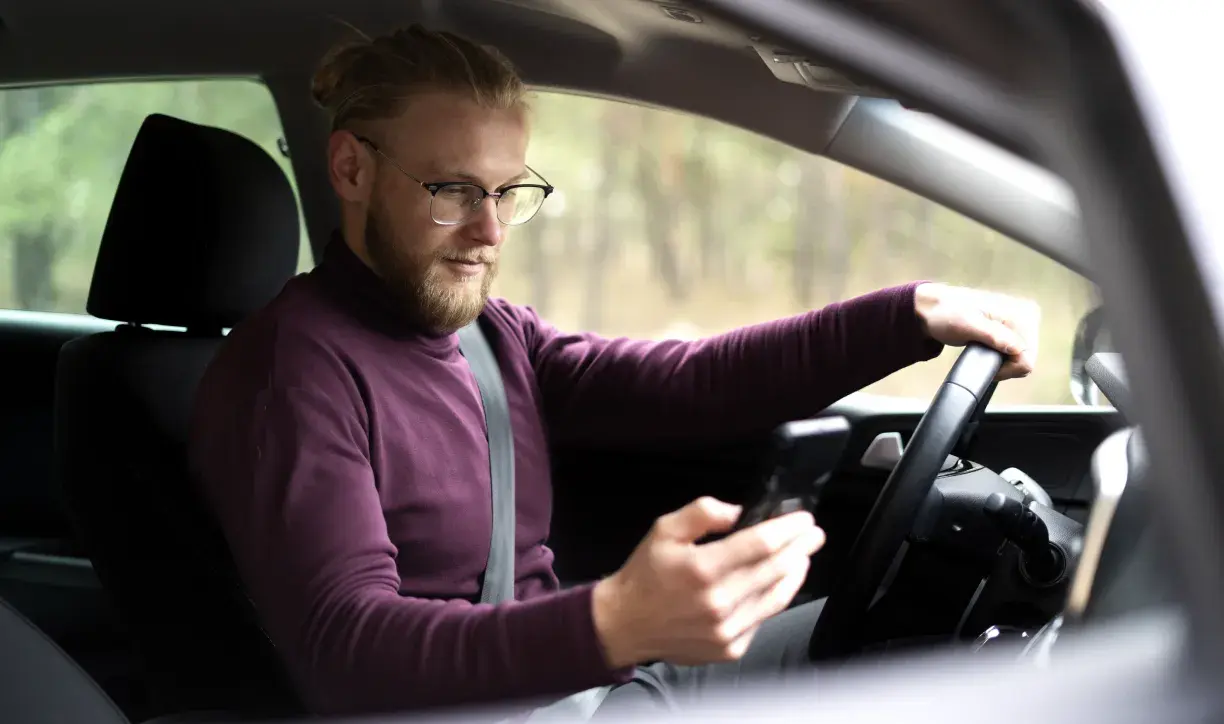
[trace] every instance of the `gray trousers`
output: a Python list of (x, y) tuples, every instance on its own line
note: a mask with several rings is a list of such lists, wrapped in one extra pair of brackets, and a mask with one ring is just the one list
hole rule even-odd
[(699, 666), (678, 666), (662, 662), (639, 668), (631, 682), (613, 688), (605, 694), (592, 719), (598, 722), (603, 715), (620, 715), (630, 712), (657, 712), (663, 710), (681, 710), (700, 701), (706, 692), (719, 692), (734, 688), (742, 682), (761, 678), (776, 679), (789, 673), (803, 670), (809, 666), (808, 649), (811, 635), (825, 603), (824, 598), (785, 610), (762, 624), (745, 655), (739, 661)]

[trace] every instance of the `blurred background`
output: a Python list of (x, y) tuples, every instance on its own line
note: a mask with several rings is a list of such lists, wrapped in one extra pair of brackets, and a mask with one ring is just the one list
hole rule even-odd
[[(943, 207), (845, 166), (708, 119), (596, 98), (542, 91), (536, 95), (529, 163), (558, 189), (532, 221), (510, 232), (494, 294), (531, 306), (560, 329), (642, 338), (695, 338), (797, 313), (886, 286), (922, 279), (988, 288), (1035, 299), (1044, 309), (1038, 371), (1030, 378), (1001, 384), (992, 404), (1072, 405), (1068, 362), (1075, 324), (1098, 301), (1095, 287), (1085, 279), (1025, 247)], [(238, 132), (265, 147), (289, 174), (291, 162), (281, 147), (281, 126), (273, 99), (264, 85), (247, 79), (96, 84), (0, 90), (0, 271), (0, 308), (83, 315), (92, 269), (107, 213), (131, 144), (146, 114), (161, 113)], [(871, 393), (928, 400), (956, 357), (948, 350), (936, 361), (909, 368), (867, 389)], [(303, 272), (314, 265), (304, 229), (299, 267)], [(166, 243), (175, 243), (174, 229), (166, 229)], [(297, 153), (322, 153), (324, 149), (295, 149)]]

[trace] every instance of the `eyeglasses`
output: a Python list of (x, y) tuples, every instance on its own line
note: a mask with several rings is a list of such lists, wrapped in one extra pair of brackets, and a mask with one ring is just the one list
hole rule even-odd
[(381, 150), (378, 145), (366, 137), (354, 134), (355, 138), (381, 156), (407, 177), (419, 184), (431, 194), (430, 214), (434, 222), (441, 225), (454, 225), (464, 222), (478, 210), (486, 198), (494, 198), (498, 220), (504, 225), (520, 225), (534, 217), (547, 197), (556, 189), (528, 166), (528, 171), (539, 176), (544, 184), (510, 184), (492, 193), (477, 184), (465, 181), (425, 182), (404, 170), (397, 161)]

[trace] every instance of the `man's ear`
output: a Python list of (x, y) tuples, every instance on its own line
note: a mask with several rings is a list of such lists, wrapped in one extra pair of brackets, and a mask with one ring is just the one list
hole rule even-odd
[(343, 201), (361, 203), (368, 201), (373, 184), (375, 169), (373, 160), (366, 146), (356, 138), (352, 132), (344, 130), (332, 131), (329, 138), (327, 155), (329, 179), (338, 197)]

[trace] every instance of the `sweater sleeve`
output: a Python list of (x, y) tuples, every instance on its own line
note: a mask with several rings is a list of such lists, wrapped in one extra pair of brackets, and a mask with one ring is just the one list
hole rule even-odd
[(944, 347), (924, 334), (914, 306), (914, 294), (919, 282), (884, 289), (782, 320), (750, 326), (698, 341), (646, 341), (559, 332), (526, 309), (523, 323), (552, 436), (557, 442), (584, 444), (638, 444), (662, 441), (706, 442), (760, 432), (790, 420), (812, 416), (839, 399), (911, 364), (936, 357)]
[(214, 498), (241, 577), (273, 643), (278, 647), (304, 700), (316, 714), (339, 715), (561, 695), (626, 679), (630, 672), (608, 670), (594, 629), (590, 586), (566, 590), (528, 601), (489, 605), (457, 600), (427, 600), (401, 595), (395, 559), (397, 551), (389, 538), (372, 469), (365, 425), (348, 402), (339, 402), (318, 389), (270, 387), (258, 393), (248, 411), (249, 426), (232, 432), (229, 455), (215, 455), (202, 465)]

